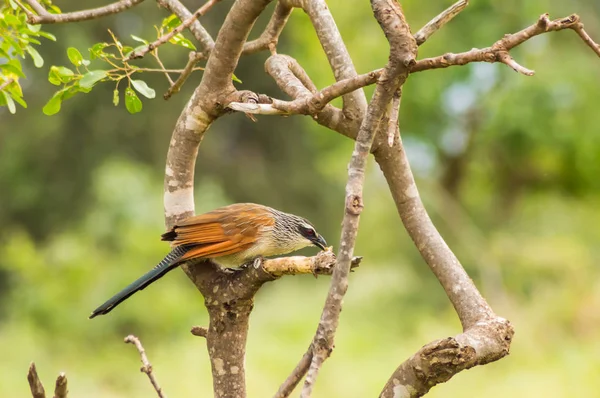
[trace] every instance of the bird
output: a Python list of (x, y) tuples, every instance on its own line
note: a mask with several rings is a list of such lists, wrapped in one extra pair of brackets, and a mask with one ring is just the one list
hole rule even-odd
[(160, 263), (94, 310), (88, 319), (107, 314), (122, 302), (137, 292), (145, 288), (185, 262), (196, 259), (208, 259), (223, 268), (238, 268), (253, 262), (258, 258), (282, 255), (313, 245), (325, 251), (327, 246), (326, 241), (316, 230), (313, 224), (304, 218), (277, 210), (263, 205), (250, 203), (238, 203), (222, 207), (203, 214), (192, 216), (183, 220), (161, 235), (161, 240), (171, 242), (172, 249)]

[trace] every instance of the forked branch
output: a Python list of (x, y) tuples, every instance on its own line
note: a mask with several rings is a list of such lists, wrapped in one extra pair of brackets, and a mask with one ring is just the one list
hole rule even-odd
[(148, 359), (144, 348), (139, 339), (136, 336), (130, 335), (123, 339), (125, 343), (133, 344), (139, 352), (142, 366), (139, 370), (147, 375), (151, 383), (159, 398), (166, 398), (154, 375), (152, 371), (153, 369)]

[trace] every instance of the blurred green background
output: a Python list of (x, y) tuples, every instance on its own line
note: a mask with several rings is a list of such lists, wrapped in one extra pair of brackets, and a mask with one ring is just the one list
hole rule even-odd
[[(158, 239), (163, 229), (162, 187), (164, 163), (172, 126), (201, 76), (196, 73), (172, 100), (144, 100), (144, 110), (135, 116), (111, 104), (113, 87), (106, 83), (65, 103), (58, 116), (44, 116), (40, 110), (55, 89), (46, 79), (49, 65), (67, 65), (66, 47), (75, 46), (84, 54), (92, 43), (108, 40), (107, 27), (128, 44), (130, 33), (152, 39), (155, 25), (167, 15), (150, 0), (126, 13), (97, 21), (45, 27), (59, 38), (38, 48), (47, 64), (39, 70), (29, 63), (24, 95), (30, 106), (12, 115), (0, 108), (0, 327), (0, 397), (28, 397), (26, 374), (30, 361), (35, 361), (48, 390), (61, 370), (67, 373), (72, 397), (146, 397), (154, 394), (145, 376), (139, 373), (139, 357), (133, 347), (123, 344), (123, 337), (131, 332), (142, 339), (162, 388), (171, 397), (212, 396), (210, 369), (204, 341), (188, 333), (191, 326), (208, 324), (202, 298), (182, 272), (175, 272), (132, 298), (108, 316), (88, 321), (89, 311), (159, 261), (169, 248)], [(518, 62), (536, 71), (534, 78), (520, 75), (500, 64), (475, 64), (413, 75), (405, 86), (400, 120), (403, 137), (426, 205), (436, 224), (497, 313), (513, 321), (516, 333), (509, 358), (465, 372), (431, 391), (430, 397), (533, 397), (598, 396), (600, 389), (600, 227), (600, 59), (571, 31), (538, 36), (512, 52)], [(418, 254), (401, 225), (381, 173), (371, 159), (365, 190), (365, 206), (356, 251), (365, 261), (351, 279), (333, 355), (324, 367), (316, 387), (315, 397), (375, 397), (397, 365), (428, 341), (460, 333), (459, 323), (443, 291)], [(308, 217), (335, 247), (339, 236), (347, 165), (353, 143), (301, 117), (259, 117), (255, 124), (241, 114), (218, 119), (200, 148), (196, 180), (197, 213), (234, 202), (255, 201)], [(261, 289), (252, 317), (247, 357), (247, 378), (251, 397), (271, 396), (306, 349), (318, 322), (329, 279), (286, 277)], [(488, 46), (504, 35), (534, 23), (544, 11), (554, 18), (580, 13), (591, 36), (600, 39), (600, 2), (589, 0), (494, 1), (478, 0), (420, 49), (420, 58)], [(360, 73), (384, 66), (389, 48), (365, 0), (329, 0), (329, 5)], [(320, 88), (331, 83), (333, 78), (306, 14), (295, 10), (278, 49), (297, 58)], [(265, 53), (244, 58), (237, 69), (238, 87), (283, 97), (263, 69)], [(452, 1), (411, 1), (402, 2), (414, 32)], [(215, 35), (231, 1), (223, 1), (202, 22)], [(182, 67), (188, 57), (185, 49), (161, 49), (167, 67)], [(162, 75), (145, 78), (159, 94), (168, 88)], [(82, 2), (57, 1), (62, 10), (78, 10)], [(199, 1), (186, 1), (191, 10), (201, 6)], [(106, 2), (88, 1), (85, 6), (98, 6)]]

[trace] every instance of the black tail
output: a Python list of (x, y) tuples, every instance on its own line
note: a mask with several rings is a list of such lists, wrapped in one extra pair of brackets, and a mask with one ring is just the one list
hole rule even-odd
[(93, 311), (89, 318), (90, 320), (98, 315), (107, 314), (119, 304), (138, 291), (142, 290), (149, 285), (159, 279), (171, 270), (177, 267), (181, 258), (192, 247), (186, 246), (178, 246), (171, 251), (160, 263), (151, 270), (122, 290), (103, 304)]

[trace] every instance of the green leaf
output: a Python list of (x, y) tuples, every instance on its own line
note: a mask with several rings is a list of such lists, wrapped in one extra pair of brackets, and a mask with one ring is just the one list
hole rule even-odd
[(179, 25), (181, 24), (181, 22), (177, 15), (173, 14), (168, 17), (162, 20), (162, 27), (166, 27), (168, 31), (171, 31)]
[(9, 110), (11, 114), (15, 114), (16, 112), (16, 107), (14, 102), (11, 96), (6, 92), (2, 91), (3, 92), (0, 92), (4, 97)]
[(87, 73), (83, 76), (79, 82), (79, 85), (84, 88), (90, 88), (94, 86), (98, 82), (103, 79), (107, 77), (107, 71), (103, 70), (94, 70)]
[(101, 58), (102, 58), (106, 55), (104, 54), (103, 49), (110, 45), (108, 43), (102, 42), (103, 43), (98, 43), (94, 44), (91, 48), (89, 48), (90, 55), (92, 59)]
[(49, 82), (54, 85), (59, 85), (70, 82), (74, 77), (74, 72), (66, 67), (58, 66), (52, 66), (50, 69), (48, 79)]
[(47, 32), (41, 31), (40, 32), (39, 30), (38, 35), (43, 37), (52, 41), (56, 41), (56, 37), (52, 34)]
[(27, 27), (30, 31), (35, 33), (39, 33), (41, 29), (41, 25), (40, 24), (34, 25), (27, 24)]
[(169, 40), (170, 43), (187, 48), (192, 50), (196, 50), (196, 48), (194, 44), (180, 33), (179, 33)]
[(84, 60), (82, 54), (77, 49), (73, 47), (69, 47), (67, 50), (67, 54), (70, 61), (74, 66), (78, 66), (82, 65)]
[(26, 46), (25, 49), (29, 54), (32, 58), (34, 62), (34, 64), (37, 68), (41, 68), (43, 66), (44, 62), (43, 58), (41, 56), (37, 50), (31, 46)]
[(116, 89), (113, 92), (113, 102), (114, 106), (118, 106), (120, 98), (119, 96), (119, 92), (118, 88), (114, 88)]
[(16, 60), (12, 60), (7, 63), (0, 65), (0, 70), (5, 76), (10, 77), (14, 77), (9, 75), (13, 75), (17, 77), (22, 77), (24, 78), (25, 76), (21, 70), (20, 67), (18, 67), (12, 62), (11, 61), (15, 61), (19, 62)]
[(3, 17), (4, 21), (9, 25), (11, 25), (16, 26), (21, 25), (21, 21), (14, 15), (10, 14), (4, 14)]
[(244, 83), (234, 74), (232, 74), (232, 80), (239, 83)]
[(125, 91), (125, 105), (127, 110), (132, 114), (139, 113), (142, 109), (142, 103), (136, 94), (134, 90), (129, 87), (127, 87)]
[(151, 99), (155, 98), (156, 94), (154, 89), (150, 88), (145, 81), (141, 80), (131, 80), (131, 83), (136, 90), (141, 94), (146, 97), (146, 98)]
[[(26, 103), (22, 98), (22, 94), (20, 94), (20, 86), (16, 85), (11, 85), (12, 88), (8, 88), (7, 90), (9, 94), (12, 98), (15, 101), (24, 108), (28, 108)], [(18, 89), (16, 88), (14, 87), (18, 87)]]
[(56, 92), (51, 99), (47, 102), (43, 108), (43, 113), (49, 116), (57, 113), (60, 111), (61, 107), (62, 100), (62, 96), (64, 92), (63, 90)]
[(131, 35), (131, 38), (136, 41), (140, 42), (146, 45), (148, 44), (148, 41), (144, 39), (134, 35)]

